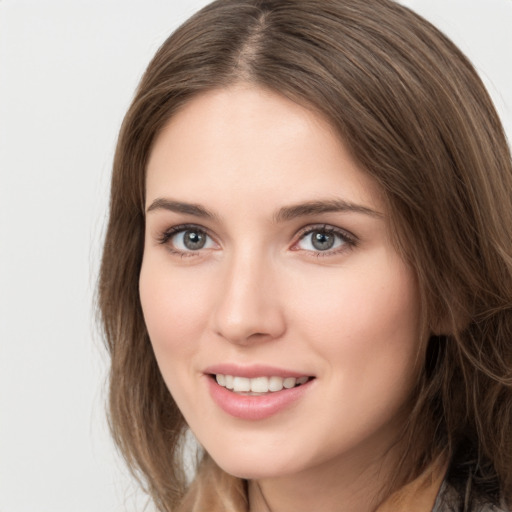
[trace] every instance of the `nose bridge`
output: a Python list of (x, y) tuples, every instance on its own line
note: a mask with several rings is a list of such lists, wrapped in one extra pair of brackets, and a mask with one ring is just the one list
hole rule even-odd
[(274, 270), (270, 258), (253, 247), (247, 246), (236, 250), (226, 259), (222, 282), (220, 284), (214, 316), (215, 329), (219, 335), (234, 343), (246, 343), (259, 339), (271, 339), (280, 336), (284, 329), (284, 321), (278, 294)]

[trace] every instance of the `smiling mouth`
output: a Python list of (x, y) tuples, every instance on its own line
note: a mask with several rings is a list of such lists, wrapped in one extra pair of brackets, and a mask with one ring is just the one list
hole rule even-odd
[(234, 393), (250, 395), (260, 395), (282, 391), (284, 389), (291, 389), (302, 385), (313, 379), (313, 377), (304, 376), (296, 378), (292, 377), (264, 376), (252, 378), (238, 376), (219, 374), (212, 374), (211, 377), (216, 380), (218, 385)]

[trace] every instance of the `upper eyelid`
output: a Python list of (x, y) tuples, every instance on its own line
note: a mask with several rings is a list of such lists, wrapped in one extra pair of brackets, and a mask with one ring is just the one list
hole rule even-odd
[(175, 234), (183, 231), (192, 230), (196, 230), (204, 233), (211, 237), (211, 233), (209, 229), (203, 226), (197, 224), (191, 223), (182, 223), (184, 224), (174, 225), (164, 230), (162, 234)]
[[(322, 230), (340, 232), (352, 237), (357, 238), (355, 235), (346, 229), (326, 223), (318, 223), (314, 224), (308, 224), (296, 231), (296, 236), (317, 230)], [(202, 225), (194, 223), (184, 223), (180, 224), (174, 225), (162, 231), (165, 233), (174, 233), (190, 229), (196, 229), (214, 237), (212, 234), (210, 229)]]
[(358, 241), (358, 237), (348, 230), (340, 227), (325, 223), (321, 223), (323, 224), (318, 224), (305, 226), (298, 231), (296, 236), (300, 238), (304, 237), (306, 235), (316, 231), (321, 231), (332, 232), (340, 235), (350, 239), (355, 242)]

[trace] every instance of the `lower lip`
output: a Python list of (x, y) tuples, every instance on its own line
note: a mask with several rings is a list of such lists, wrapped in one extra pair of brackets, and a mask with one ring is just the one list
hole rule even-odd
[(215, 380), (209, 376), (206, 376), (208, 383), (210, 393), (215, 403), (226, 413), (234, 417), (246, 420), (260, 420), (268, 418), (287, 408), (302, 397), (310, 388), (314, 379), (310, 380), (304, 384), (296, 387), (266, 394), (258, 396), (237, 394), (217, 384)]

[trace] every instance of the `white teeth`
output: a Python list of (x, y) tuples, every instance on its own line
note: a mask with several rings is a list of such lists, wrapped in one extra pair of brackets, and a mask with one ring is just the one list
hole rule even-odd
[(273, 392), (279, 391), (283, 389), (283, 378), (279, 377), (270, 377), (269, 382), (269, 390)]
[(247, 378), (243, 377), (228, 375), (217, 374), (215, 377), (218, 384), (221, 386), (239, 393), (264, 393), (281, 391), (283, 388), (290, 389), (298, 385), (305, 384), (309, 379), (306, 375), (299, 378), (290, 377), (284, 378), (276, 376), (266, 377)]
[(251, 383), (251, 391), (254, 392), (263, 393), (268, 392), (269, 388), (269, 379), (266, 377), (260, 377), (256, 378), (250, 379)]
[(287, 389), (293, 388), (295, 386), (296, 382), (296, 378), (290, 377), (289, 378), (285, 378), (283, 382), (283, 386)]
[(251, 389), (251, 379), (242, 377), (235, 376), (233, 382), (233, 391), (238, 392), (249, 392)]
[(233, 390), (233, 385), (234, 377), (230, 375), (225, 375), (225, 387), (228, 389)]

